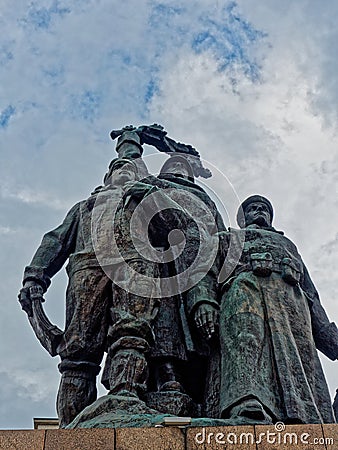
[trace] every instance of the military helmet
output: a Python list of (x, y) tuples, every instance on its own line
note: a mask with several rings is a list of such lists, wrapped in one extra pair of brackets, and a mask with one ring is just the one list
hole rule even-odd
[(238, 210), (237, 215), (237, 222), (241, 229), (245, 227), (245, 211), (248, 206), (253, 203), (257, 203), (258, 202), (263, 203), (268, 207), (270, 215), (271, 220), (272, 222), (273, 216), (273, 208), (271, 203), (266, 197), (259, 195), (252, 195), (243, 201)]

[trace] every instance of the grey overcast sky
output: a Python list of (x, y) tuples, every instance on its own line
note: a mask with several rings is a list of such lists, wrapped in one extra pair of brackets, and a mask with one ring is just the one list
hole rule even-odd
[[(17, 301), (24, 266), (29, 262), (44, 233), (59, 224), (71, 206), (88, 195), (100, 183), (110, 160), (115, 157), (114, 144), (109, 138), (109, 130), (129, 124), (162, 123), (172, 138), (195, 146), (204, 158), (226, 176), (240, 199), (257, 192), (270, 198), (275, 208), (275, 225), (296, 243), (320, 293), (323, 304), (331, 320), (338, 321), (338, 190), (338, 137), (337, 133), (338, 103), (338, 1), (319, 2), (315, 0), (244, 0), (232, 1), (210, 0), (123, 0), (0, 0), (0, 239), (1, 253), (0, 428), (32, 428), (32, 417), (54, 417), (56, 392), (59, 379), (57, 364), (39, 345)], [(62, 328), (63, 324), (66, 277), (63, 272), (56, 276), (46, 296), (46, 309), (51, 319)], [(338, 387), (337, 364), (321, 357), (332, 396)], [(226, 206), (227, 189), (220, 176), (209, 182)]]

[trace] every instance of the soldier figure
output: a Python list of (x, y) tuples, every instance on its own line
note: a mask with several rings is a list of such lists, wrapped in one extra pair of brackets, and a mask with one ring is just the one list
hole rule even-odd
[(267, 198), (256, 195), (250, 197), (243, 202), (237, 217), (240, 230), (231, 229), (222, 236), (223, 259), (231, 261), (230, 239), (237, 243), (239, 259), (236, 268), (224, 285), (219, 318), (221, 367), (220, 402), (220, 417), (233, 419), (240, 418), (257, 422), (274, 422), (280, 420), (286, 423), (333, 423), (334, 419), (329, 393), (316, 348), (333, 360), (338, 359), (338, 331), (335, 324), (329, 322), (307, 270), (294, 244), (280, 232), (272, 228), (273, 207)]
[[(104, 270), (97, 258), (97, 249), (94, 248), (92, 236), (92, 218), (97, 208), (105, 201), (116, 206), (121, 200), (124, 192), (123, 188), (126, 182), (137, 180), (137, 166), (132, 160), (118, 159), (113, 160), (104, 179), (104, 186), (97, 188), (89, 198), (76, 204), (69, 212), (61, 225), (45, 235), (29, 266), (25, 269), (22, 289), (19, 298), (23, 308), (28, 315), (32, 315), (31, 304), (32, 298), (38, 290), (40, 297), (48, 289), (52, 278), (68, 259), (67, 272), (69, 279), (66, 296), (66, 316), (65, 329), (55, 351), (62, 358), (58, 368), (62, 374), (57, 398), (57, 409), (61, 428), (70, 423), (80, 411), (96, 400), (96, 377), (100, 370), (100, 365), (106, 345), (109, 321), (109, 313), (112, 285), (108, 270)], [(110, 224), (102, 215), (102, 247), (109, 246), (109, 242), (104, 240), (111, 235)]]

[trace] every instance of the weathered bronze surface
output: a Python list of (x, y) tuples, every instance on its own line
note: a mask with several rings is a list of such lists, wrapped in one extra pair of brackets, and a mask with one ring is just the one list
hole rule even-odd
[[(294, 243), (272, 227), (273, 207), (265, 197), (253, 196), (244, 201), (238, 212), (239, 229), (226, 229), (215, 204), (208, 195), (194, 180), (195, 176), (211, 176), (202, 165), (197, 151), (189, 145), (179, 143), (167, 137), (162, 126), (153, 125), (136, 128), (132, 126), (110, 132), (112, 139), (118, 138), (116, 149), (119, 156), (110, 163), (102, 185), (95, 189), (88, 199), (79, 202), (70, 210), (62, 224), (45, 235), (30, 264), (26, 267), (19, 299), (40, 342), (52, 356), (59, 355), (61, 379), (57, 399), (57, 409), (61, 427), (130, 427), (153, 426), (167, 416), (191, 416), (195, 426), (284, 423), (333, 423), (335, 419), (327, 386), (317, 353), (317, 348), (332, 360), (338, 359), (338, 332), (335, 324), (329, 322), (307, 270)], [(55, 275), (67, 261), (66, 328), (63, 332), (50, 323), (42, 308), (43, 296)], [(157, 177), (149, 173), (142, 157), (144, 143), (170, 154)], [(96, 380), (105, 351), (107, 355), (102, 378), (109, 395), (97, 399)]]

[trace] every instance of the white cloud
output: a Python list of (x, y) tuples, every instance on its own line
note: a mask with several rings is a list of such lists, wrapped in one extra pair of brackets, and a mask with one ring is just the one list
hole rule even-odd
[(0, 235), (3, 234), (8, 234), (15, 233), (15, 230), (14, 230), (7, 226), (0, 226)]

